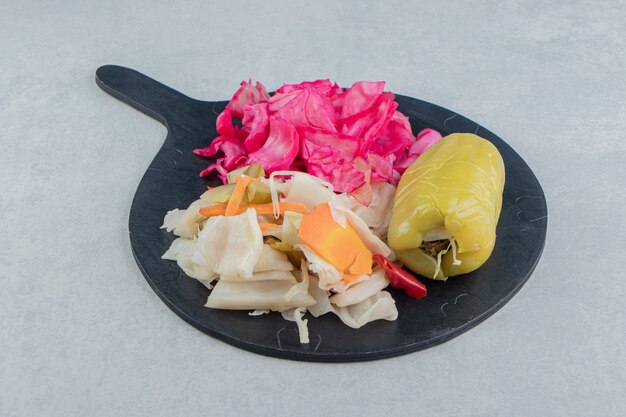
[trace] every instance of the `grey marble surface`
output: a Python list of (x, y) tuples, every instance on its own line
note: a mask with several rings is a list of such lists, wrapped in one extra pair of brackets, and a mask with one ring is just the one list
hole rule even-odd
[[(288, 416), (408, 416), (617, 416), (626, 414), (626, 280), (626, 165), (626, 4), (622, 2), (541, 2), (537, 1), (473, 2), (222, 2), (192, 1), (174, 6), (165, 1), (31, 1), (0, 3), (0, 416)], [(388, 89), (440, 104), (481, 123), (511, 144), (533, 169), (545, 189), (549, 208), (548, 237), (544, 254), (532, 278), (510, 303), (478, 327), (443, 345), (397, 358), (358, 364), (312, 364), (273, 359), (239, 350), (202, 334), (171, 313), (148, 286), (132, 258), (127, 232), (128, 211), (137, 183), (165, 137), (163, 126), (106, 95), (94, 83), (95, 68), (108, 63), (132, 67), (198, 99), (227, 99), (243, 78), (254, 77), (272, 89), (283, 83), (328, 76), (344, 86), (361, 79), (388, 80)]]

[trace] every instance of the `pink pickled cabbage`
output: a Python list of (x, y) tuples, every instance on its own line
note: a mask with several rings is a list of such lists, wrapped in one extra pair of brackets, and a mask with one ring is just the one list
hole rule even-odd
[(299, 146), (298, 135), (295, 127), (287, 121), (276, 115), (270, 116), (270, 130), (268, 138), (262, 147), (248, 156), (248, 163), (258, 163), (262, 165), (265, 171), (270, 173), (274, 171), (286, 170), (290, 167), (299, 151)]
[(345, 92), (341, 108), (341, 118), (345, 119), (356, 114), (367, 110), (373, 106), (376, 101), (383, 93), (385, 82), (363, 82), (354, 83), (352, 87)]
[(282, 170), (305, 171), (331, 183), (335, 191), (349, 193), (365, 204), (371, 199), (371, 183), (388, 182), (395, 185), (408, 166), (431, 145), (442, 138), (436, 130), (425, 129), (414, 135), (407, 117), (397, 110), (398, 105), (393, 94), (384, 90), (385, 83), (361, 81), (344, 90), (326, 78), (297, 84), (283, 84), (271, 98), (261, 83), (243, 82), (216, 122), (217, 137), (205, 148), (195, 150), (196, 155), (213, 158), (220, 151), (223, 155), (201, 173), (202, 177), (215, 171), (224, 181), (227, 172), (252, 163), (261, 163), (267, 173)]
[(322, 79), (311, 82), (303, 82), (299, 84), (285, 84), (277, 90), (276, 89), (276, 94), (284, 94), (299, 90), (314, 90), (329, 97), (333, 97), (344, 92), (337, 84), (327, 79)]
[(250, 79), (248, 82), (242, 81), (240, 88), (236, 91), (228, 105), (231, 108), (233, 116), (237, 117), (238, 119), (242, 119), (245, 105), (256, 104), (268, 100), (270, 97), (265, 88), (262, 84), (258, 82), (253, 86)]
[(297, 127), (313, 126), (335, 132), (335, 113), (334, 108), (326, 96), (313, 89), (303, 89), (284, 94), (277, 94), (269, 99), (269, 111), (273, 114), (277, 114)]
[(267, 103), (261, 103), (257, 104), (244, 106), (243, 113), (243, 130), (247, 135), (244, 141), (244, 145), (247, 151), (254, 152), (260, 149), (268, 138), (269, 132), (269, 113)]
[(403, 173), (412, 163), (415, 159), (423, 153), (433, 144), (442, 138), (441, 134), (433, 129), (427, 128), (419, 132), (415, 141), (411, 145), (407, 153), (404, 157), (399, 159), (394, 168)]

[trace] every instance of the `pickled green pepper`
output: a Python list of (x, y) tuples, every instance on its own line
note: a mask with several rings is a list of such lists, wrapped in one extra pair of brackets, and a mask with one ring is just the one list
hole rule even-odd
[(504, 165), (501, 155), (492, 143), (474, 134), (456, 133), (445, 137), (433, 145), (412, 164), (403, 174), (397, 188), (388, 233), (388, 242), (402, 263), (415, 272), (429, 278), (443, 280), (447, 277), (470, 272), (480, 267), (490, 256), (496, 241), (496, 228), (502, 205), (502, 196), (505, 179)]

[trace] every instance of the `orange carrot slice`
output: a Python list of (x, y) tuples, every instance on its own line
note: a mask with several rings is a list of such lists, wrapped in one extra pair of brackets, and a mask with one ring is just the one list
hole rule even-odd
[(349, 281), (355, 279), (364, 274), (370, 274), (372, 270), (372, 254), (349, 223), (344, 227), (337, 223), (332, 216), (328, 202), (316, 206), (313, 212), (304, 214), (300, 226), (298, 236), (304, 243), (318, 253), (321, 257), (347, 276)]
[[(263, 204), (242, 204), (238, 205), (237, 209), (230, 212), (230, 214), (227, 214), (227, 204), (217, 204), (201, 208), (198, 212), (203, 216), (208, 217), (222, 215), (238, 215), (250, 208), (254, 208), (258, 215), (269, 215), (273, 214), (273, 207), (272, 203), (267, 203)], [(299, 213), (307, 213), (308, 211), (305, 205), (294, 203), (281, 202), (279, 205), (279, 213), (282, 214), (286, 211), (291, 211)]]
[(238, 176), (236, 179), (236, 185), (233, 191), (225, 211), (225, 216), (231, 216), (236, 214), (239, 210), (242, 201), (245, 195), (246, 188), (250, 182), (257, 181), (259, 180), (253, 177), (243, 176)]
[[(265, 203), (263, 204), (241, 205), (242, 212), (250, 208), (254, 208), (258, 215), (270, 215), (274, 213), (272, 203)], [(279, 205), (279, 214), (282, 214), (286, 211), (290, 211), (300, 213), (307, 213), (308, 211), (305, 205), (299, 203), (281, 202)]]
[(199, 212), (202, 216), (209, 217), (215, 216), (224, 215), (226, 211), (226, 204), (216, 204), (209, 206), (200, 208)]

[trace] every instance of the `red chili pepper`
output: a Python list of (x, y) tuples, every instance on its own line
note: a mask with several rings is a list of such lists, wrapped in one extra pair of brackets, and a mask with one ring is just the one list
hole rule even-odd
[(390, 283), (391, 287), (404, 290), (410, 297), (418, 299), (425, 297), (427, 294), (427, 289), (425, 285), (416, 279), (413, 275), (391, 262), (383, 256), (379, 254), (374, 254), (372, 259), (376, 262), (383, 268)]

